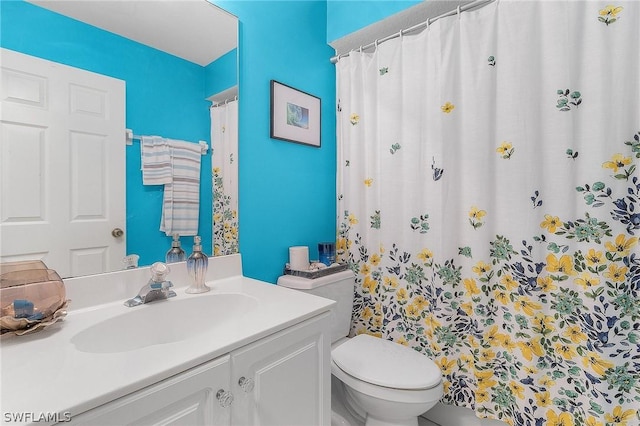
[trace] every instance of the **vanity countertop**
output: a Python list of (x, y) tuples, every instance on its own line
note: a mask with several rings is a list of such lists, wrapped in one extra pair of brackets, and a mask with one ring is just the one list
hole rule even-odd
[[(74, 416), (227, 353), (244, 345), (329, 310), (335, 302), (235, 274), (231, 272), (207, 281), (212, 291), (199, 295), (185, 294), (186, 286), (176, 286), (177, 297), (131, 308), (123, 306), (124, 299), (95, 305), (83, 303), (80, 309), (70, 311), (64, 321), (31, 335), (3, 338), (0, 348), (2, 394), (1, 399), (2, 423), (22, 423), (11, 419), (11, 414), (30, 413), (36, 417), (41, 413), (59, 413), (61, 419), (64, 413)], [(241, 293), (256, 299), (257, 303), (245, 312), (238, 312), (237, 317), (224, 326), (218, 326), (182, 340), (113, 353), (97, 353), (80, 350), (72, 341), (73, 337), (84, 330), (105, 320), (137, 310), (155, 310), (161, 316), (164, 305), (191, 298), (213, 297), (226, 293)], [(82, 299), (80, 292), (72, 284), (67, 293), (73, 304), (73, 293)], [(215, 312), (211, 312), (211, 316), (203, 315), (201, 321), (215, 321)], [(116, 331), (124, 336), (132, 331), (123, 329)], [(185, 330), (191, 325), (184, 323)]]

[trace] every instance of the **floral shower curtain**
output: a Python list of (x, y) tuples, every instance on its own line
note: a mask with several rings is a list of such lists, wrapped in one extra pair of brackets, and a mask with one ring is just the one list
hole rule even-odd
[(374, 53), (354, 52), (337, 62), (338, 132), (338, 258), (349, 263), (357, 275), (352, 334), (368, 333), (407, 345), (432, 358), (442, 369), (445, 386), (444, 403), (472, 408), (479, 417), (496, 418), (513, 425), (640, 425), (640, 182), (637, 168), (640, 156), (640, 2), (552, 1), (502, 1), (436, 21), (418, 35), (404, 35), (378, 45)]
[(226, 255), (238, 253), (238, 225), (237, 221), (238, 199), (238, 168), (237, 164), (238, 142), (238, 101), (234, 100), (211, 108), (211, 137), (213, 152), (212, 164), (213, 170), (213, 246), (214, 256)]

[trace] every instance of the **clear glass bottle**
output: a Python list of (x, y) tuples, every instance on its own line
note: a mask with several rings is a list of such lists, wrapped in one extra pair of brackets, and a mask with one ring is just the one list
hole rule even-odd
[(173, 263), (183, 261), (186, 259), (186, 255), (185, 251), (181, 247), (181, 245), (178, 234), (174, 234), (171, 248), (166, 254), (166, 263)]
[(187, 259), (187, 268), (191, 281), (191, 285), (186, 289), (186, 293), (201, 293), (210, 291), (210, 289), (205, 283), (205, 279), (208, 266), (208, 257), (202, 252), (201, 237), (195, 235), (194, 240), (193, 251)]

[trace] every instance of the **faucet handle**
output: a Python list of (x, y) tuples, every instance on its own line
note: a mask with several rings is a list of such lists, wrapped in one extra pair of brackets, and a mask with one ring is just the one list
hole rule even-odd
[(161, 262), (155, 262), (150, 269), (152, 276), (152, 281), (157, 282), (161, 282), (166, 281), (166, 277), (170, 272), (170, 268), (165, 263)]

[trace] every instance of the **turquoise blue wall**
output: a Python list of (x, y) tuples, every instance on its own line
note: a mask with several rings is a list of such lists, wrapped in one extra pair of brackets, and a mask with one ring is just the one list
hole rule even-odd
[(408, 8), (422, 2), (424, 0), (381, 0), (361, 1), (327, 0), (327, 42), (331, 42), (385, 18)]
[[(247, 276), (274, 283), (288, 259), (288, 246), (305, 245), (310, 247), (310, 256), (317, 259), (317, 242), (334, 241), (336, 234), (336, 190), (335, 70), (329, 59), (334, 52), (326, 43), (326, 1), (316, 1), (213, 1), (218, 5), (237, 16), (240, 22), (240, 63), (239, 86), (240, 93), (239, 154), (239, 224), (240, 248), (243, 258), (243, 272)], [(322, 102), (322, 139), (320, 148), (270, 139), (270, 83), (272, 79), (319, 97)]]
[[(197, 65), (113, 34), (62, 16), (22, 1), (0, 1), (0, 46), (127, 81), (126, 126), (141, 135), (151, 134), (197, 142), (210, 139), (209, 102), (205, 101), (205, 69)], [(141, 265), (163, 259), (166, 251), (170, 246), (170, 239), (159, 230), (163, 190), (161, 186), (142, 186), (140, 167), (140, 146), (138, 141), (126, 148), (127, 198), (127, 253), (139, 253)], [(211, 155), (202, 156), (200, 230), (206, 250), (211, 253)], [(193, 238), (185, 237), (183, 243), (189, 253)]]

